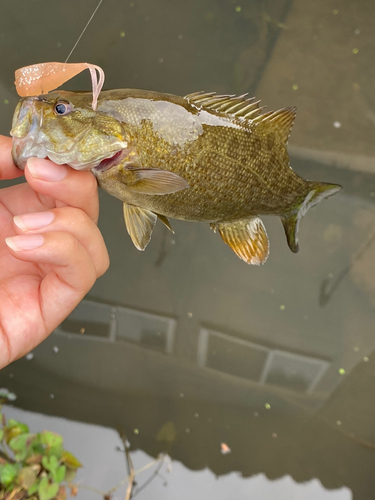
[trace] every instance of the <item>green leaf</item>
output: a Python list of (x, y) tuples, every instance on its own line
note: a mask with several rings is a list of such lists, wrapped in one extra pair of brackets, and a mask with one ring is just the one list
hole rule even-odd
[(43, 467), (47, 470), (54, 474), (59, 465), (59, 462), (55, 455), (51, 455), (53, 456), (47, 457), (48, 456), (43, 457), (42, 462)]
[[(24, 424), (18, 423), (17, 421), (11, 420), (10, 420), (6, 426), (5, 428), (6, 434), (6, 442), (8, 443), (15, 437), (24, 433), (28, 433), (29, 431), (28, 426)], [(16, 423), (16, 425), (13, 424)]]
[(12, 450), (15, 451), (19, 451), (29, 446), (35, 436), (35, 434), (27, 433), (23, 433), (13, 438), (9, 441), (9, 445)]
[(39, 480), (37, 479), (35, 483), (28, 489), (28, 495), (30, 496), (37, 492), (39, 488), (39, 484), (40, 484)]
[(23, 432), (28, 432), (29, 430), (28, 426), (25, 424), (13, 419), (9, 419), (7, 424), (5, 428), (10, 429), (14, 427), (19, 427), (21, 428)]
[(82, 467), (82, 465), (76, 457), (71, 453), (65, 450), (64, 450), (62, 454), (61, 461), (65, 463), (68, 467), (72, 469), (76, 469)]
[(47, 477), (43, 477), (39, 485), (38, 491), (40, 499), (41, 500), (50, 500), (54, 498), (58, 492), (60, 486), (56, 483), (52, 483), (50, 484)]
[(58, 467), (53, 475), (53, 478), (55, 482), (60, 483), (64, 480), (66, 471), (66, 466), (64, 465), (60, 465), (62, 466)]
[(15, 454), (15, 460), (18, 462), (23, 462), (25, 460), (28, 453), (28, 449), (26, 448), (16, 453)]
[(3, 466), (2, 471), (0, 477), (0, 483), (7, 487), (11, 485), (11, 484), (17, 476), (18, 468), (17, 466), (9, 463), (8, 463)]
[(45, 446), (47, 446), (47, 455), (54, 455), (60, 458), (62, 454), (63, 450), (63, 439), (60, 435), (47, 431), (45, 431), (40, 434), (41, 439), (41, 443)]
[(49, 446), (47, 447), (52, 447), (59, 446), (63, 444), (63, 440), (62, 436), (58, 435), (58, 434), (47, 431), (45, 431), (41, 433), (41, 440), (42, 444)]

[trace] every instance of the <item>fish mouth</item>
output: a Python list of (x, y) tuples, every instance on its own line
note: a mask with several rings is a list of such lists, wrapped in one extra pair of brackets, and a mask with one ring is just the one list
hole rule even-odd
[[(63, 164), (57, 160), (57, 158), (50, 158), (47, 149), (41, 144), (36, 151), (35, 144), (31, 155), (26, 153), (23, 141), (13, 139), (13, 147), (12, 151), (14, 164), (21, 170), (25, 169), (27, 161), (30, 157), (37, 157), (43, 159), (49, 159), (58, 164)], [(120, 164), (123, 159), (126, 155), (126, 150), (119, 150), (108, 157), (94, 162), (84, 165), (79, 166), (75, 164), (65, 163), (69, 166), (76, 170), (92, 170), (94, 174), (108, 170)]]
[(110, 156), (101, 160), (99, 163), (92, 168), (93, 173), (98, 173), (106, 171), (120, 164), (125, 157), (126, 157), (128, 153), (127, 149), (121, 149), (116, 152)]

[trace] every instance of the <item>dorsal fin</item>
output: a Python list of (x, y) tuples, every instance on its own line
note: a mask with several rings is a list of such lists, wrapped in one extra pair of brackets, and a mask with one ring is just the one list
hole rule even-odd
[(275, 112), (268, 112), (257, 117), (253, 120), (256, 122), (268, 123), (269, 124), (278, 131), (283, 142), (287, 143), (296, 115), (296, 107), (286, 107), (288, 108), (283, 108)]
[(230, 95), (217, 95), (213, 92), (209, 93), (198, 92), (184, 96), (190, 103), (206, 109), (229, 114), (236, 117), (242, 117), (248, 119), (253, 119), (258, 116), (263, 108), (260, 105), (260, 100), (256, 101), (254, 97), (248, 98), (246, 93), (240, 96)]
[(197, 92), (184, 96), (190, 103), (206, 109), (229, 114), (236, 117), (241, 117), (258, 122), (262, 122), (272, 124), (278, 131), (282, 140), (286, 143), (289, 137), (296, 115), (296, 107), (291, 107), (283, 108), (275, 112), (272, 111), (262, 114), (261, 113), (264, 107), (260, 106), (260, 100), (256, 101), (255, 98), (248, 98), (246, 93), (240, 96), (230, 95), (218, 95), (214, 92), (209, 93), (201, 92)]

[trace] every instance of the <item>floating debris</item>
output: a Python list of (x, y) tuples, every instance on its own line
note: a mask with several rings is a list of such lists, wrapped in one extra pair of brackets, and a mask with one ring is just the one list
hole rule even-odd
[(363, 356), (363, 361), (365, 362), (369, 362), (369, 357), (365, 356), (364, 358)]
[(342, 425), (342, 422), (339, 420), (337, 420), (336, 423), (339, 427), (340, 426)]
[(187, 316), (190, 318), (192, 318), (193, 314), (190, 312), (188, 312)]
[(139, 429), (137, 428), (136, 427), (133, 431), (135, 435), (138, 435), (139, 433)]
[(352, 52), (354, 53), (352, 54), (356, 54), (354, 55), (358, 54), (359, 50), (358, 48), (354, 48)]
[(59, 41), (60, 42), (56, 42), (58, 43), (56, 44), (58, 48), (61, 48), (62, 47), (62, 43)]
[(298, 87), (299, 88), (297, 84), (293, 84), (292, 86), (292, 90), (296, 91), (297, 89), (298, 91)]
[(59, 352), (59, 348), (56, 346), (54, 346), (53, 349), (54, 353), (58, 354), (57, 353)]
[(120, 37), (123, 38), (125, 37), (125, 32), (123, 31), (120, 32)]
[(79, 331), (80, 334), (84, 334), (85, 332), (85, 327), (82, 327)]
[(272, 433), (272, 437), (275, 438), (277, 438), (277, 433), (273, 432), (275, 433)]
[(8, 99), (4, 99), (3, 102), (6, 106), (7, 105), (9, 104), (9, 100)]
[(359, 346), (358, 348), (357, 346), (353, 348), (354, 352), (359, 352)]
[(271, 409), (271, 405), (268, 403), (267, 403), (264, 405), (267, 410)]
[(360, 33), (360, 29), (355, 29), (354, 32), (355, 35), (359, 35)]
[(220, 443), (220, 450), (222, 455), (223, 453), (223, 455), (231, 453), (231, 449), (229, 447), (226, 443)]
[(32, 360), (34, 358), (34, 354), (33, 353), (29, 353), (25, 356), (26, 360)]
[(186, 434), (189, 434), (190, 433), (190, 429), (188, 428), (186, 428), (185, 431)]
[(179, 34), (178, 37), (179, 40), (182, 40), (183, 38), (183, 34)]
[(237, 6), (236, 5), (235, 10), (237, 13), (241, 12), (242, 9), (241, 6)]
[(182, 394), (181, 392), (179, 395), (180, 398), (183, 398), (184, 396), (183, 392)]
[(334, 9), (332, 13), (335, 15), (336, 15), (340, 12), (339, 11), (338, 9)]
[(49, 399), (54, 399), (55, 395), (54, 397), (54, 394), (51, 393), (49, 397), (51, 398)]
[(195, 414), (194, 412), (194, 417), (197, 418), (199, 418), (199, 414), (196, 412)]
[(280, 309), (281, 311), (285, 310), (285, 305), (280, 305)]
[(344, 375), (346, 372), (344, 368), (340, 368), (338, 371), (338, 372), (340, 375)]
[(333, 127), (337, 129), (340, 128), (341, 128), (342, 124), (340, 123), (342, 122), (336, 121), (333, 122)]

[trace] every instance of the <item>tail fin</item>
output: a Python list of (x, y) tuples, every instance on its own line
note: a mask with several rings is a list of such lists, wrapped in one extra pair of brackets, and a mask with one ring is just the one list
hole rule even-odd
[(292, 252), (296, 253), (299, 249), (298, 242), (298, 235), (300, 222), (302, 218), (307, 212), (311, 208), (327, 197), (331, 196), (338, 192), (343, 188), (339, 185), (311, 181), (313, 182), (309, 182), (311, 188), (304, 200), (289, 213), (282, 217), (281, 218), (287, 239), (288, 244)]

